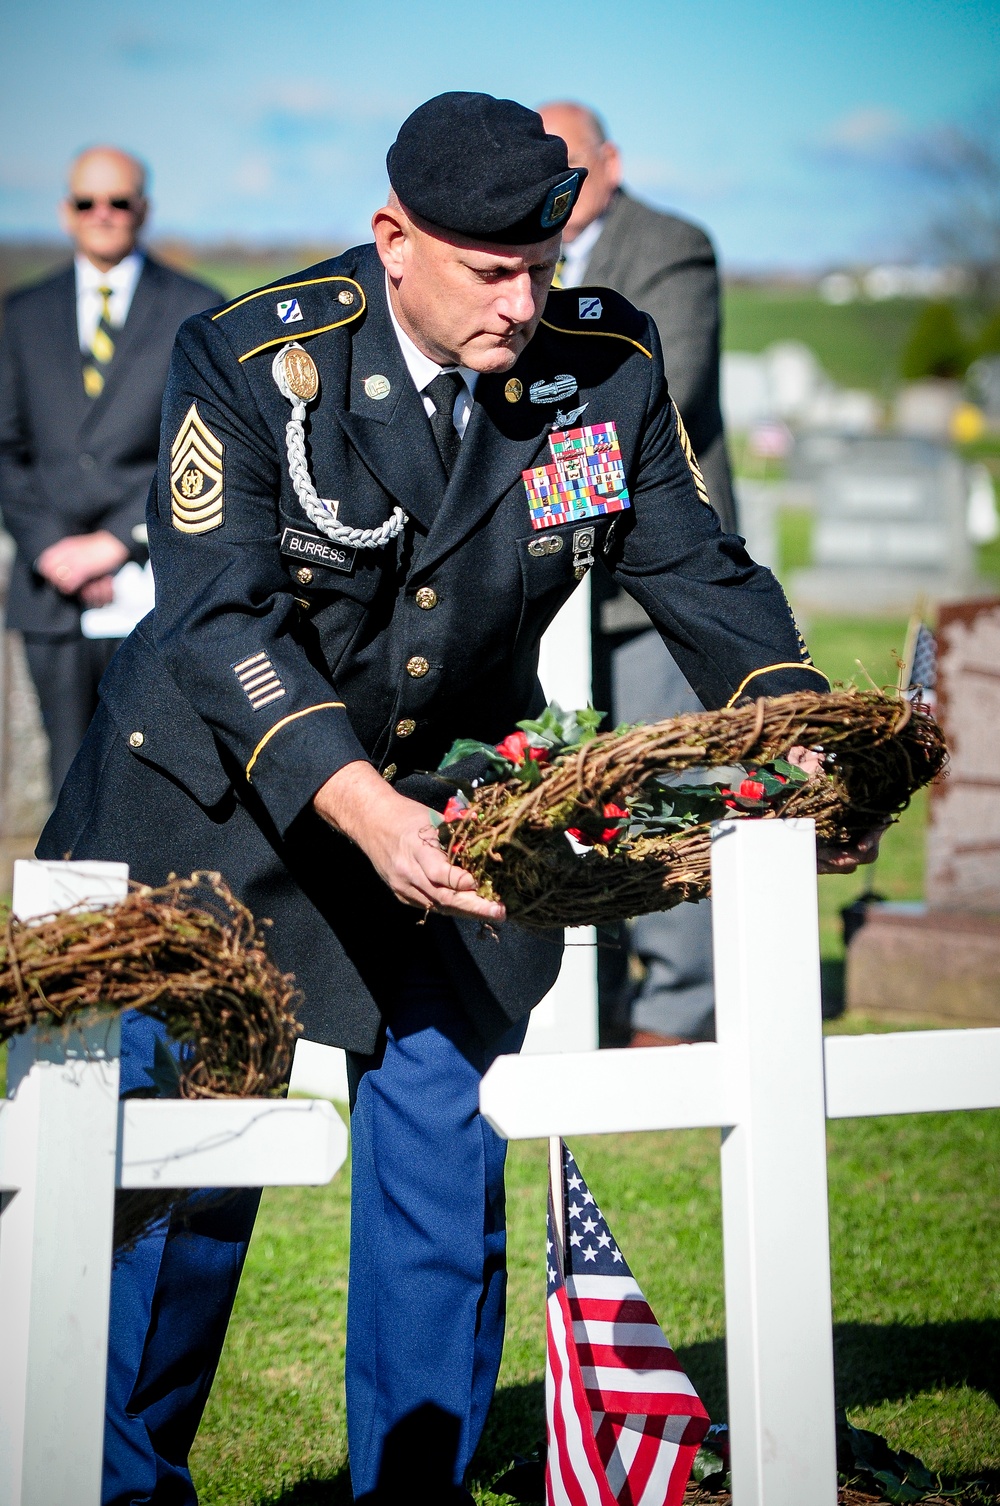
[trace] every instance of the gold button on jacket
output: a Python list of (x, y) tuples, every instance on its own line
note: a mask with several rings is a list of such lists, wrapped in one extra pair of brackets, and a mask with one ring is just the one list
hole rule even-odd
[(415, 719), (405, 718), (396, 723), (395, 730), (395, 735), (400, 738), (405, 738), (410, 736), (415, 731), (416, 725)]
[(422, 609), (431, 610), (438, 604), (438, 597), (436, 592), (432, 587), (425, 586), (418, 589), (415, 595), (416, 604)]
[(414, 678), (423, 678), (429, 671), (430, 666), (428, 661), (425, 657), (418, 655), (414, 655), (408, 660), (406, 666), (407, 673)]

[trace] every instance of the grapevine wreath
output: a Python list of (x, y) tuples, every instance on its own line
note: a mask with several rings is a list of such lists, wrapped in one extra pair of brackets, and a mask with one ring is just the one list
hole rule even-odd
[[(95, 911), (79, 907), (28, 923), (8, 915), (0, 940), (0, 1043), (31, 1027), (55, 1028), (139, 1008), (162, 1021), (181, 1049), (177, 1055), (158, 1044), (148, 1093), (194, 1099), (275, 1095), (284, 1091), (299, 1028), (294, 1015), (296, 995), (291, 977), (281, 974), (267, 955), (262, 930), (217, 873), (198, 873), (187, 879), (174, 878), (158, 889), (135, 884), (122, 902)], [(190, 1195), (182, 1191), (120, 1191), (116, 1196), (115, 1245), (129, 1245), (155, 1221), (183, 1207)]]
[[(437, 771), (455, 790), (436, 823), (450, 860), (475, 876), (480, 894), (503, 901), (510, 919), (526, 930), (610, 923), (702, 898), (710, 892), (710, 824), (717, 819), (813, 818), (821, 844), (846, 848), (863, 833), (894, 821), (919, 789), (942, 772), (947, 755), (942, 732), (925, 706), (894, 694), (846, 689), (823, 694), (799, 693), (599, 734), (602, 714), (591, 709), (566, 713), (554, 704), (494, 746), (463, 738), (454, 744)], [(818, 768), (809, 774), (786, 756), (796, 746), (819, 750)]]

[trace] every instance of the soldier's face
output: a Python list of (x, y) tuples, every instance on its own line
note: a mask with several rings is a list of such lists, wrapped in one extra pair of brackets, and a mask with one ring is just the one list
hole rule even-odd
[(462, 365), (481, 373), (501, 373), (511, 368), (535, 332), (549, 292), (560, 245), (558, 234), (545, 242), (523, 246), (489, 246), (445, 238), (413, 223), (403, 211), (391, 208), (376, 215), (373, 226), (380, 255), (389, 275), (394, 306), (399, 322), (421, 350), (440, 365)]

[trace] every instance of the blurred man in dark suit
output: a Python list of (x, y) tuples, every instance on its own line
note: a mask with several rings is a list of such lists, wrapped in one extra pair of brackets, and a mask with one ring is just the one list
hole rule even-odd
[[(546, 130), (566, 140), (571, 167), (587, 167), (588, 175), (563, 235), (563, 254), (557, 273), (557, 285), (568, 288), (585, 284), (611, 287), (654, 318), (660, 337), (669, 389), (683, 419), (706, 482), (711, 501), (726, 531), (735, 532), (737, 519), (721, 414), (719, 367), (720, 309), (718, 270), (712, 243), (697, 225), (645, 205), (622, 189), (622, 159), (595, 112), (568, 100), (540, 106)], [(631, 1005), (630, 1020), (622, 1020), (618, 1002), (627, 991), (622, 954), (601, 951), (602, 1040), (615, 1045), (630, 1025), (632, 1044), (651, 1045), (711, 1038), (714, 1028), (710, 900), (633, 922), (630, 943), (643, 968), (643, 983)], [(594, 704), (610, 709), (614, 721), (649, 721), (703, 708), (638, 604), (613, 588), (607, 574), (596, 568), (593, 574), (594, 628)]]
[(114, 574), (131, 558), (142, 559), (145, 500), (156, 463), (161, 403), (174, 336), (185, 318), (219, 302), (215, 290), (163, 267), (137, 246), (148, 208), (143, 164), (120, 150), (100, 146), (82, 153), (73, 164), (60, 219), (76, 250), (73, 264), (45, 281), (8, 297), (0, 346), (0, 511), (17, 547), (8, 600), (7, 626), (21, 630), (50, 745), (53, 796), (57, 793), (95, 709), (97, 684), (120, 639), (83, 637), (80, 624), (82, 609), (110, 603)]

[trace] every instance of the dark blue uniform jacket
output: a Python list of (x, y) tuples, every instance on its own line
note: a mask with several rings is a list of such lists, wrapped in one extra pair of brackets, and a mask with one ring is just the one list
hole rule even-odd
[[(666, 386), (653, 320), (604, 289), (599, 319), (579, 316), (588, 291), (552, 292), (539, 330), (510, 373), (479, 377), (471, 419), (449, 483), (389, 319), (383, 271), (373, 247), (365, 246), (185, 323), (178, 336), (165, 400), (158, 475), (147, 512), (158, 605), (120, 649), (102, 686), (102, 705), (40, 845), (41, 856), (124, 860), (145, 883), (199, 868), (219, 869), (257, 914), (272, 918), (271, 951), (303, 989), (302, 1019), (311, 1038), (368, 1052), (413, 949), (434, 945), (485, 1037), (525, 1014), (552, 985), (560, 964), (561, 936), (531, 937), (506, 924), (497, 939), (473, 924), (432, 917), (426, 928), (385, 889), (361, 851), (330, 831), (311, 810), (315, 791), (344, 763), (367, 758), (405, 793), (441, 806), (448, 792), (426, 777), (458, 735), (497, 741), (544, 704), (536, 672), (540, 636), (577, 584), (570, 524), (541, 534), (532, 529), (521, 471), (549, 461), (548, 439), (558, 408), (587, 406), (581, 424), (615, 421), (632, 508), (596, 520), (597, 544), (615, 580), (642, 604), (705, 705), (714, 708), (742, 696), (827, 688), (805, 651), (781, 589), (701, 499)], [(291, 339), (302, 343), (319, 369), (320, 392), (305, 421), (311, 472), (319, 497), (336, 500), (344, 524), (375, 528), (400, 504), (411, 520), (400, 538), (380, 550), (360, 551), (350, 574), (281, 550), (286, 528), (317, 535), (292, 489), (285, 451), (290, 405), (272, 379), (272, 358)], [(574, 376), (579, 395), (532, 402), (531, 384)], [(561, 533), (567, 547), (541, 554), (533, 542)], [(293, 298), (302, 317), (284, 325)]]

